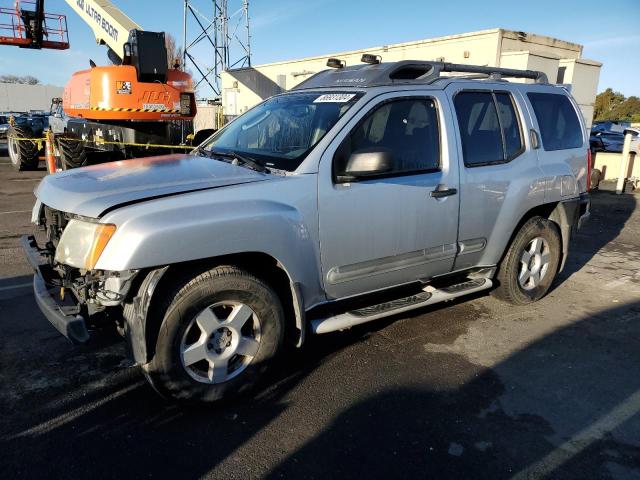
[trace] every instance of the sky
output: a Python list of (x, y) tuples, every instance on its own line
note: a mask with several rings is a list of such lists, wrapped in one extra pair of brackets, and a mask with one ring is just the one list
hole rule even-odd
[[(616, 0), (610, 3), (599, 0), (437, 0), (276, 0), (250, 0), (252, 64), (258, 64), (408, 41), (497, 27), (549, 36), (584, 45), (583, 57), (603, 62), (598, 92), (610, 87), (627, 95), (640, 96), (640, 0)], [(96, 45), (93, 33), (63, 0), (45, 0), (46, 11), (67, 14), (71, 47), (68, 51), (30, 50), (0, 45), (0, 74), (33, 75), (48, 84), (63, 86), (74, 71), (87, 68), (91, 57), (98, 65), (107, 64), (106, 47)], [(116, 5), (146, 30), (170, 32), (181, 42), (183, 0), (113, 0)], [(193, 4), (205, 14), (211, 7), (211, 0), (194, 0)], [(229, 11), (234, 13), (241, 4), (241, 0), (229, 0)], [(213, 56), (211, 51), (203, 48), (196, 52), (199, 57)], [(6, 7), (13, 4), (13, 0), (0, 0), (0, 6)]]

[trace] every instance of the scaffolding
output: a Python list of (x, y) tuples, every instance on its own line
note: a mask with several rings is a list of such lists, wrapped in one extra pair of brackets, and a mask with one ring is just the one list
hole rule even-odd
[(183, 68), (190, 71), (194, 79), (194, 84), (198, 97), (219, 100), (221, 93), (221, 73), (226, 70), (251, 66), (249, 0), (184, 0), (183, 35)]

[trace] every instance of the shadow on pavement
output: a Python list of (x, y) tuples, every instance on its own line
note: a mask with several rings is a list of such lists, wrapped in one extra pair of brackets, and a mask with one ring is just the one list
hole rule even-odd
[[(637, 371), (640, 355), (637, 343), (619, 341), (625, 338), (640, 338), (640, 301), (591, 316), (536, 341), (489, 370), (469, 363), (458, 355), (425, 352), (420, 343), (404, 348), (392, 366), (380, 364), (387, 380), (380, 392), (359, 400), (338, 413), (317, 436), (293, 449), (271, 472), (271, 477), (316, 478), (396, 477), (451, 478), (509, 478), (519, 472), (539, 478), (604, 478), (613, 469), (629, 473), (640, 467), (640, 376), (614, 373)], [(269, 426), (290, 407), (285, 397), (323, 362), (332, 360), (342, 348), (367, 339), (367, 329), (356, 329), (346, 334), (321, 337), (304, 350), (289, 356), (255, 399), (241, 399), (219, 408), (177, 407), (160, 400), (142, 381), (136, 369), (130, 369), (118, 380), (86, 397), (60, 403), (63, 398), (44, 401), (37, 416), (47, 419), (20, 431), (4, 431), (0, 459), (9, 477), (86, 478), (153, 477), (250, 476), (249, 472), (211, 472)], [(276, 443), (255, 451), (261, 465), (276, 456), (281, 447)], [(439, 380), (450, 369), (453, 377), (459, 370), (465, 372), (463, 380), (453, 378), (453, 386)], [(405, 363), (419, 355), (424, 369), (407, 371)], [(305, 424), (305, 418), (290, 426), (293, 431)], [(502, 378), (518, 379), (504, 385)], [(323, 388), (333, 390), (331, 379)], [(375, 358), (370, 368), (378, 368)], [(333, 372), (338, 376), (353, 372)]]
[[(489, 370), (485, 370), (458, 389), (442, 391), (428, 381), (415, 386), (387, 390), (357, 403), (342, 413), (319, 435), (290, 456), (271, 472), (270, 478), (296, 478), (302, 473), (311, 478), (321, 478), (329, 472), (336, 478), (551, 478), (606, 478), (614, 471), (617, 478), (637, 478), (640, 467), (640, 376), (614, 373), (637, 371), (640, 360), (637, 342), (620, 343), (616, 338), (640, 338), (640, 301), (589, 317), (540, 339)], [(505, 385), (500, 381), (502, 377), (517, 378), (517, 382)], [(552, 417), (556, 430), (547, 422)]]

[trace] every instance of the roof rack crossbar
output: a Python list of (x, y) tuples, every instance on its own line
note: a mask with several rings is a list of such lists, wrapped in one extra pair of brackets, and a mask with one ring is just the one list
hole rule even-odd
[(441, 72), (449, 72), (472, 73), (484, 74), (495, 77), (522, 78), (534, 79), (538, 83), (549, 83), (545, 72), (530, 70), (523, 70), (495, 67), (469, 65), (448, 63), (440, 63), (439, 69), (436, 62), (433, 63), (435, 70)]

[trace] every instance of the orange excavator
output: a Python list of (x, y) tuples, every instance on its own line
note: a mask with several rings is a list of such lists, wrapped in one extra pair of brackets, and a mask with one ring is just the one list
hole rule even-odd
[[(108, 46), (108, 55), (111, 65), (98, 67), (90, 60), (91, 68), (74, 73), (64, 90), (63, 109), (68, 118), (62, 135), (58, 135), (57, 146), (62, 160), (67, 168), (103, 161), (153, 155), (162, 151), (156, 145), (180, 145), (190, 130), (190, 124), (196, 112), (195, 100), (191, 76), (177, 67), (169, 68), (164, 32), (145, 31), (108, 0), (65, 0), (69, 5), (93, 31), (97, 42)], [(64, 49), (69, 47), (65, 15), (44, 13), (44, 0), (27, 1), (15, 1), (13, 9), (0, 9), (0, 17), (10, 16), (10, 21), (0, 19), (0, 44), (39, 49), (46, 48)]]

